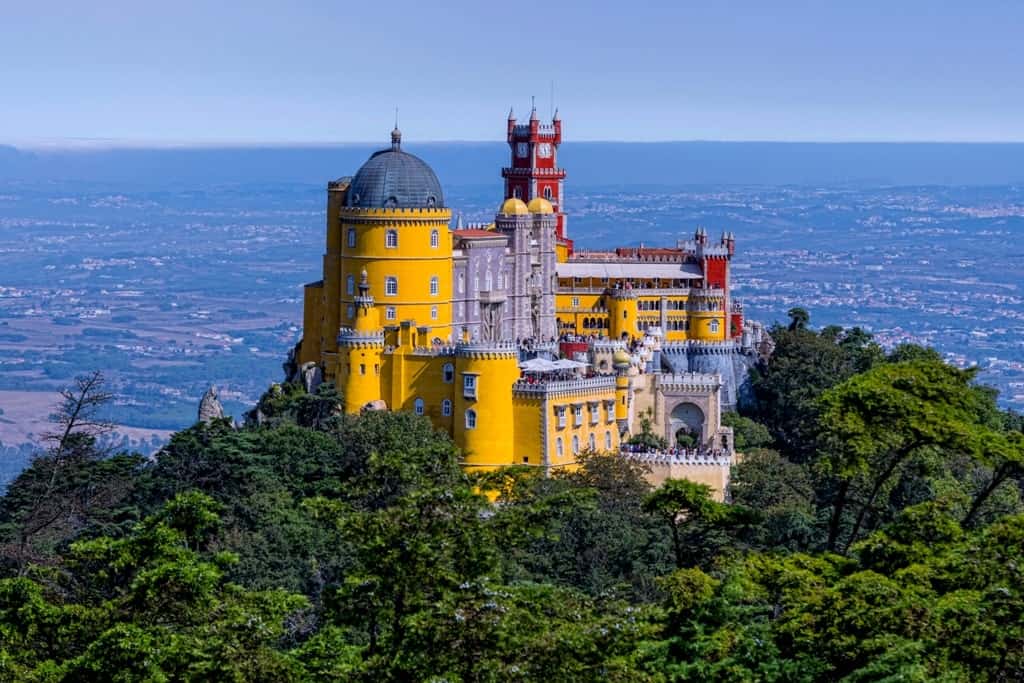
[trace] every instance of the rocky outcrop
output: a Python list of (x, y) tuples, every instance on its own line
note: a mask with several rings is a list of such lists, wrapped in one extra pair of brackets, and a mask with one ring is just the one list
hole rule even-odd
[(216, 386), (211, 385), (201, 399), (198, 410), (198, 421), (202, 423), (208, 423), (217, 419), (221, 419), (225, 417), (224, 409), (219, 399), (218, 391)]

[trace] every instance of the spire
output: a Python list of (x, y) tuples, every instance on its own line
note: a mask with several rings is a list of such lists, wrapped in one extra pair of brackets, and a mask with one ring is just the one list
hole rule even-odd
[(400, 151), (401, 136), (401, 132), (398, 126), (398, 109), (396, 106), (395, 111), (395, 124), (391, 134), (392, 151)]
[(515, 121), (514, 110), (511, 106), (509, 112), (508, 117), (508, 121)]
[(455, 228), (456, 230), (460, 230), (464, 229), (463, 215), (460, 210), (457, 215), (456, 223)]
[(531, 112), (530, 121), (535, 121), (539, 120), (536, 109), (535, 102), (535, 97), (531, 95)]
[(554, 111), (553, 117), (553, 121), (560, 121), (560, 117), (558, 108), (556, 107)]

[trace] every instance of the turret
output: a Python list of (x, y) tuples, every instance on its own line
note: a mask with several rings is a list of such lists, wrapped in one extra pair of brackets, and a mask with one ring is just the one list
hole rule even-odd
[(384, 340), (383, 333), (379, 326), (379, 315), (374, 304), (374, 297), (369, 294), (370, 286), (367, 271), (363, 268), (357, 294), (353, 300), (355, 319), (352, 328), (342, 329), (338, 336), (339, 362), (339, 374), (344, 380), (343, 384), (346, 412), (355, 413), (370, 403), (381, 399), (381, 371)]

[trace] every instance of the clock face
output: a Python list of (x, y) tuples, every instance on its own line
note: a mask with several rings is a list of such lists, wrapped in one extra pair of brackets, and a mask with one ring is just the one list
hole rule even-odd
[(518, 157), (522, 158), (526, 158), (529, 153), (529, 147), (528, 143), (522, 142), (518, 142), (516, 148), (516, 153)]
[(552, 147), (550, 143), (541, 143), (538, 147), (538, 155), (542, 158), (547, 158), (551, 157), (552, 153)]

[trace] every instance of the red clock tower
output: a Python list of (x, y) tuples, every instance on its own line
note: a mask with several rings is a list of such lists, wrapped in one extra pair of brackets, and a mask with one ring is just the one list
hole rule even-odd
[(507, 122), (507, 138), (511, 154), (511, 165), (502, 169), (502, 175), (505, 181), (505, 198), (517, 197), (527, 203), (536, 197), (542, 197), (551, 203), (556, 215), (556, 240), (572, 254), (572, 241), (567, 238), (566, 227), (566, 216), (562, 209), (565, 170), (557, 166), (557, 151), (562, 139), (560, 118), (556, 109), (551, 124), (541, 124), (534, 105), (528, 124), (518, 124), (511, 110)]

